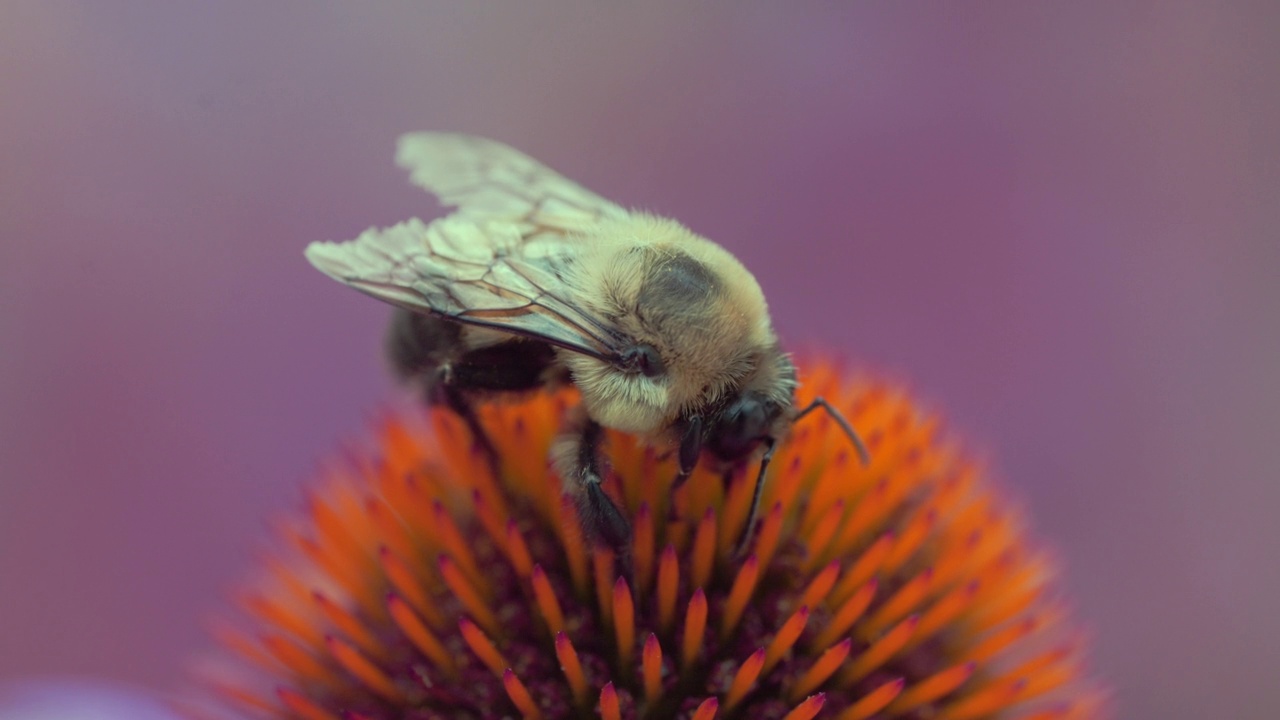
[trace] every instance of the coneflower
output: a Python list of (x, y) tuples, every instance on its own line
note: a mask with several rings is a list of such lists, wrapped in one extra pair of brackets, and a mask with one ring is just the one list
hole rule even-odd
[(458, 718), (755, 718), (786, 719), (930, 718), (934, 720), (1087, 718), (1101, 715), (1098, 694), (1084, 678), (1081, 641), (1054, 589), (1054, 569), (1045, 551), (1029, 541), (1021, 518), (958, 445), (941, 436), (939, 421), (893, 383), (843, 376), (824, 365), (809, 365), (799, 401), (821, 393), (845, 413), (871, 447), (872, 463), (863, 467), (843, 434), (826, 417), (803, 420), (777, 452), (763, 496), (761, 517), (739, 556), (734, 549), (745, 527), (754, 476), (747, 470), (728, 481), (705, 467), (673, 494), (674, 462), (620, 434), (609, 434), (604, 452), (612, 469), (606, 483), (634, 530), (630, 548), (619, 554), (585, 541), (574, 507), (548, 463), (548, 447), (575, 398), (570, 390), (484, 406), (480, 415), (501, 458), (501, 474), (495, 478), (460, 421), (445, 411), (384, 419), (371, 444), (337, 464), (309, 497), (307, 511), (285, 530), (281, 551), (267, 561), (266, 577), (241, 595), (245, 620), (220, 627), (218, 639), (241, 660), (239, 672), (222, 671), (207, 680), (235, 711), (268, 718), (367, 720)]

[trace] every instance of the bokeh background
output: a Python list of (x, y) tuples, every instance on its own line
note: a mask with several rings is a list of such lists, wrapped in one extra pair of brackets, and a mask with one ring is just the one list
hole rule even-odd
[(9, 0), (0, 5), (0, 679), (88, 678), (161, 695), (180, 685), (185, 659), (208, 646), (199, 624), (245, 571), (272, 515), (300, 505), (299, 485), (393, 393), (376, 353), (387, 309), (320, 276), (301, 258), (304, 245), (436, 210), (391, 162), (396, 135), (415, 128), (465, 131), (506, 140), (612, 199), (673, 215), (725, 245), (755, 271), (791, 344), (828, 347), (907, 379), (985, 453), (1061, 555), (1081, 619), (1093, 630), (1097, 673), (1114, 687), (1119, 718), (1273, 718), (1280, 713), (1280, 522), (1280, 164), (1280, 4), (1127, 2), (935, 4), (603, 4), (49, 2)]

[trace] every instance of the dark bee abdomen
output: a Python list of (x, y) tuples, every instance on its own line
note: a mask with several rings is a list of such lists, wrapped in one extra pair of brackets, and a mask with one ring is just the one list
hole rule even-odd
[(550, 344), (520, 338), (469, 350), (464, 339), (465, 326), (445, 318), (396, 309), (387, 335), (386, 350), (393, 369), (402, 380), (420, 383), (428, 401), (439, 402), (444, 384), (464, 393), (485, 392), (506, 392), (531, 390), (559, 377), (552, 369), (557, 360)]
[(463, 348), (461, 341), (461, 328), (458, 324), (438, 317), (396, 308), (394, 312), (388, 330), (385, 343), (386, 354), (393, 370), (401, 380), (416, 379), (431, 375), (455, 361)]
[(466, 352), (452, 367), (452, 383), (466, 389), (497, 391), (518, 391), (535, 389), (547, 381), (548, 370), (556, 361), (554, 352), (549, 344), (521, 339), (517, 339)]

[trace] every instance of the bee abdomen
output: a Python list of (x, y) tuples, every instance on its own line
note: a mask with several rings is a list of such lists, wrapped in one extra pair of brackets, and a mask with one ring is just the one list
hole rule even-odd
[(460, 355), (463, 348), (461, 340), (461, 328), (458, 324), (439, 317), (396, 308), (386, 335), (385, 347), (388, 360), (397, 377), (404, 381), (417, 380), (434, 375), (442, 368), (448, 368)]
[(439, 402), (442, 397), (441, 391), (445, 385), (467, 394), (532, 390), (552, 382), (566, 380), (551, 346), (547, 343), (517, 338), (469, 349), (466, 326), (446, 318), (396, 309), (387, 335), (386, 350), (392, 368), (401, 380), (419, 384), (428, 402)]
[(450, 382), (464, 389), (500, 392), (531, 390), (548, 383), (551, 378), (556, 361), (555, 353), (549, 344), (521, 339), (512, 340), (468, 351), (452, 365)]

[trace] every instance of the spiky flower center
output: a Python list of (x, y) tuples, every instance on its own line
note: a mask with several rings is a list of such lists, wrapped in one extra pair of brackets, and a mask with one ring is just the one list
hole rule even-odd
[(742, 471), (723, 477), (704, 466), (676, 493), (674, 462), (618, 433), (608, 437), (609, 489), (631, 520), (634, 538), (621, 554), (585, 541), (571, 500), (547, 465), (547, 450), (573, 397), (567, 392), (482, 408), (482, 420), (503, 462), (495, 478), (456, 417), (434, 410), (427, 424), (396, 416), (383, 423), (372, 450), (349, 458), (310, 499), (308, 513), (285, 534), (291, 549), (271, 564), (272, 578), (245, 596), (257, 631), (224, 630), (222, 639), (263, 668), (276, 686), (268, 694), (242, 684), (218, 680), (221, 692), (276, 717), (333, 718), (697, 718), (871, 718), (1092, 717), (1098, 707), (1080, 680), (1080, 653), (1049, 590), (1052, 571), (1042, 552), (1027, 542), (1020, 520), (956, 446), (938, 439), (938, 424), (896, 388), (872, 381), (848, 382), (821, 367), (809, 372), (805, 387), (833, 399), (868, 441), (873, 463), (861, 467), (843, 435), (824, 418), (806, 419), (779, 450), (763, 494), (762, 516), (739, 556), (734, 550), (746, 524), (754, 476)]

